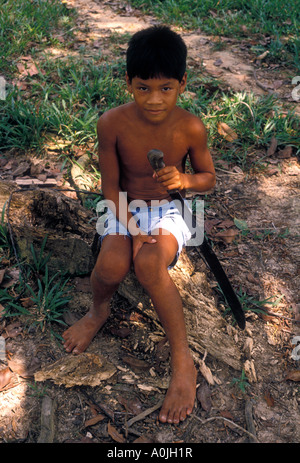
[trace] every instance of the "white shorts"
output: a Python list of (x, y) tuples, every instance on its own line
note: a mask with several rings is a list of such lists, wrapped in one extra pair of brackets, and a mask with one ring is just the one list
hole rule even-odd
[[(133, 207), (129, 206), (132, 214), (139, 228), (147, 234), (155, 236), (154, 230), (162, 229), (172, 234), (176, 238), (178, 245), (177, 253), (172, 266), (174, 266), (183, 248), (191, 238), (191, 233), (188, 227), (173, 201), (157, 206), (139, 207)], [(102, 215), (101, 221), (103, 225), (101, 232), (98, 232), (102, 241), (105, 236), (113, 234), (117, 234), (131, 237), (131, 236), (126, 227), (120, 222), (109, 208), (103, 217)]]

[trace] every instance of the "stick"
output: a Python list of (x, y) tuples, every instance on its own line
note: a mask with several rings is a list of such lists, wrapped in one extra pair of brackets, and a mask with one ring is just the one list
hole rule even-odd
[(53, 401), (49, 396), (45, 396), (42, 401), (41, 420), (41, 429), (39, 437), (36, 443), (53, 443), (54, 439), (55, 431), (55, 424), (54, 420), (55, 416), (56, 403), (55, 398)]
[(157, 404), (150, 408), (149, 408), (138, 415), (132, 418), (127, 422), (127, 426), (128, 428), (134, 424), (134, 423), (143, 419), (147, 416), (155, 411), (160, 408), (163, 403), (164, 399), (161, 399)]
[(245, 413), (246, 425), (248, 430), (251, 434), (251, 436), (249, 436), (250, 443), (257, 443), (256, 431), (253, 419), (252, 412), (252, 405), (250, 401), (251, 400), (246, 400), (245, 409)]
[(234, 422), (224, 417), (212, 417), (205, 420), (203, 420), (197, 416), (193, 414), (189, 415), (199, 421), (202, 425), (214, 420), (222, 420), (229, 423), (245, 433), (251, 437), (255, 443), (259, 443), (259, 442), (256, 436), (242, 427), (238, 425)]

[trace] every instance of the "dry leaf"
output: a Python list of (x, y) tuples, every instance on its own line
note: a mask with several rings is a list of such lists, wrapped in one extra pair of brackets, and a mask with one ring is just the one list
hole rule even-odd
[(218, 124), (218, 133), (224, 137), (227, 141), (231, 142), (237, 139), (238, 137), (238, 136), (234, 130), (229, 127), (226, 123), (221, 122), (219, 123)]
[(276, 151), (278, 143), (277, 139), (273, 136), (271, 139), (270, 145), (267, 151), (267, 155), (270, 156), (274, 155), (274, 154)]
[(105, 416), (103, 414), (99, 414), (94, 417), (86, 421), (85, 420), (84, 426), (85, 428), (91, 426), (92, 426), (105, 419)]
[(142, 411), (142, 404), (138, 398), (134, 398), (130, 400), (129, 400), (126, 398), (119, 395), (118, 398), (119, 403), (123, 405), (124, 407), (128, 412), (133, 414), (136, 415), (140, 414)]
[(197, 398), (200, 403), (202, 408), (206, 411), (208, 412), (210, 411), (212, 406), (211, 397), (211, 392), (207, 384), (205, 383), (203, 383), (198, 387), (197, 392)]
[(0, 371), (0, 391), (8, 384), (12, 376), (12, 373), (8, 366), (7, 367)]
[(270, 391), (267, 390), (264, 395), (264, 399), (266, 400), (268, 406), (270, 407), (274, 407), (275, 403), (274, 399), (271, 394)]
[(239, 234), (238, 230), (230, 229), (220, 232), (218, 232), (215, 236), (225, 243), (228, 244), (232, 243), (237, 235)]
[(156, 360), (160, 361), (158, 362), (163, 362), (167, 360), (169, 358), (170, 352), (170, 347), (166, 337), (165, 337), (160, 341), (158, 342), (155, 355)]
[(234, 420), (234, 418), (231, 413), (232, 412), (230, 412), (226, 410), (220, 410), (220, 415), (224, 418), (231, 419), (229, 420)]
[(282, 80), (275, 80), (273, 83), (273, 88), (276, 90), (281, 87), (284, 83), (284, 81)]
[(121, 338), (125, 338), (129, 336), (131, 333), (131, 331), (129, 327), (121, 327), (119, 328), (111, 328), (111, 334), (113, 334), (113, 335)]
[(199, 360), (199, 369), (201, 373), (208, 383), (208, 384), (213, 385), (215, 384), (215, 381), (211, 371), (209, 367), (208, 368), (204, 361), (205, 360)]
[(146, 371), (150, 369), (151, 366), (145, 361), (134, 357), (129, 356), (125, 356), (122, 360), (127, 364), (134, 369)]
[(207, 219), (209, 220), (205, 220), (204, 227), (206, 233), (211, 233), (212, 229), (220, 223), (220, 220), (218, 219)]
[(121, 443), (125, 443), (126, 441), (124, 437), (124, 436), (119, 433), (118, 432), (109, 422), (107, 428), (108, 434), (109, 434), (111, 438), (117, 442)]
[(13, 338), (21, 334), (23, 329), (20, 323), (18, 322), (14, 323), (13, 323), (7, 326), (5, 329), (6, 334), (2, 335), (6, 338)]
[(139, 437), (132, 442), (135, 443), (154, 443), (154, 440), (150, 438), (150, 437), (146, 435), (143, 435)]
[(292, 146), (285, 146), (285, 148), (284, 149), (279, 151), (278, 154), (278, 158), (282, 159), (286, 159), (291, 157), (292, 155), (293, 150)]
[(217, 228), (228, 228), (235, 225), (233, 221), (229, 219), (227, 219), (221, 222), (217, 225)]
[(269, 51), (267, 50), (264, 52), (255, 59), (259, 60), (263, 60), (269, 53)]
[(27, 297), (25, 298), (21, 298), (21, 303), (24, 308), (28, 308), (33, 306), (34, 304), (34, 302), (32, 298), (31, 297)]
[(36, 66), (31, 57), (30, 56), (28, 57), (21, 57), (20, 61), (16, 65), (20, 74), (21, 77), (31, 76), (39, 74), (39, 71)]
[(300, 381), (300, 370), (292, 370), (294, 371), (289, 371), (286, 376), (285, 379), (287, 380), (298, 381), (296, 382)]

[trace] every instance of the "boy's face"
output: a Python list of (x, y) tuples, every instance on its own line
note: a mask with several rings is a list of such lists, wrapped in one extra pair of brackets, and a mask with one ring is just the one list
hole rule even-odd
[(142, 117), (152, 123), (160, 123), (167, 119), (176, 105), (178, 96), (185, 90), (187, 78), (186, 73), (180, 83), (177, 79), (162, 77), (147, 79), (145, 80), (138, 77), (134, 77), (131, 82), (126, 74), (126, 78), (128, 89), (133, 95), (135, 102)]

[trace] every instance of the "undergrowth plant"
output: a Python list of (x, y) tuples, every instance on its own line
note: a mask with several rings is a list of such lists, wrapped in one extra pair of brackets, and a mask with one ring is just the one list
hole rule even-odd
[(63, 279), (61, 273), (58, 272), (52, 276), (49, 275), (48, 265), (45, 265), (45, 275), (41, 278), (37, 279), (37, 290), (33, 290), (30, 284), (26, 285), (29, 293), (31, 294), (31, 298), (33, 305), (33, 310), (27, 311), (31, 321), (31, 325), (37, 325), (43, 332), (46, 327), (50, 327), (54, 322), (66, 325), (61, 318), (67, 304), (71, 298), (67, 287), (68, 279)]
[(5, 220), (5, 217), (6, 201), (3, 207), (0, 220), (0, 249), (3, 251), (10, 249), (10, 242), (9, 237), (8, 226)]
[[(32, 258), (33, 263), (21, 263), (22, 269), (20, 273), (19, 280), (11, 287), (4, 289), (0, 288), (0, 299), (5, 311), (1, 315), (7, 318), (22, 316), (28, 325), (32, 326), (36, 326), (44, 332), (47, 327), (54, 335), (53, 324), (57, 323), (65, 325), (62, 316), (71, 298), (69, 280), (61, 271), (50, 274), (48, 266), (50, 255), (45, 256), (44, 253), (47, 236), (43, 241), (40, 252), (36, 252), (33, 246), (31, 246)], [(24, 299), (30, 302), (28, 305), (24, 306), (22, 302)]]
[(245, 373), (244, 369), (243, 369), (240, 377), (238, 378), (233, 378), (231, 383), (232, 385), (236, 385), (244, 395), (246, 392), (246, 388), (250, 386), (248, 379)]

